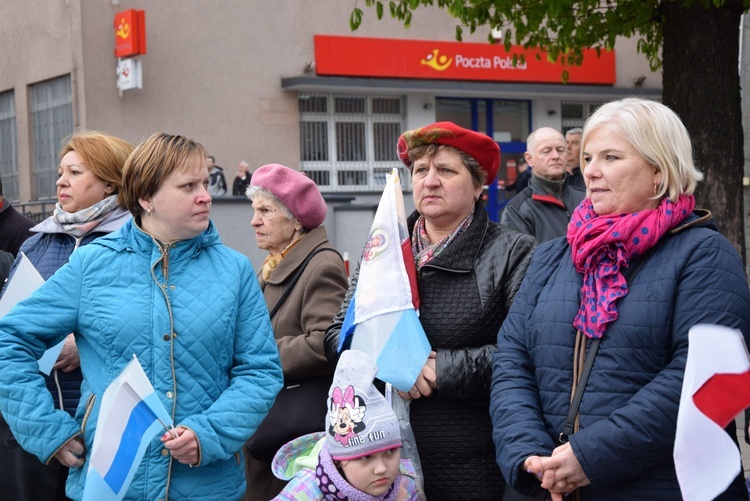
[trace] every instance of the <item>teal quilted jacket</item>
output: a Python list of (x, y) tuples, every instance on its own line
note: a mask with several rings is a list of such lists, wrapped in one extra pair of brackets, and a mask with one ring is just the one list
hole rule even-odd
[[(200, 464), (194, 469), (173, 460), (156, 437), (150, 444), (125, 499), (240, 499), (246, 490), (241, 448), (267, 413), (284, 380), (266, 307), (250, 263), (244, 256), (222, 245), (213, 224), (196, 238), (171, 244), (164, 254), (157, 243), (131, 220), (121, 229), (82, 248), (32, 296), (0, 320), (0, 409), (23, 447), (47, 463), (69, 438), (82, 434), (86, 447), (87, 461), (82, 468), (71, 469), (66, 494), (75, 500), (81, 499), (103, 391), (136, 354), (166, 409), (172, 413), (175, 425), (183, 425), (195, 431), (200, 447)], [(46, 348), (60, 341), (70, 332), (75, 332), (84, 376), (81, 400), (74, 418), (63, 411), (55, 410), (35, 362)]]

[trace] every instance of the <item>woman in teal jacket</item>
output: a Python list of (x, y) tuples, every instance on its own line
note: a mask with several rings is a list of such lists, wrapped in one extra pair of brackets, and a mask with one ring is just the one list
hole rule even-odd
[[(267, 310), (251, 265), (245, 257), (223, 246), (209, 216), (211, 199), (206, 190), (208, 179), (205, 148), (184, 137), (155, 134), (135, 149), (124, 168), (121, 201), (135, 217), (119, 230), (82, 248), (32, 296), (0, 320), (0, 408), (21, 445), (46, 463), (55, 458), (71, 468), (66, 495), (81, 500), (103, 392), (136, 354), (157, 394), (177, 426), (173, 432), (151, 441), (124, 499), (240, 499), (245, 491), (243, 458), (238, 452), (267, 413), (283, 380)], [(69, 332), (75, 332), (84, 376), (81, 401), (75, 417), (54, 408), (35, 364), (45, 349), (63, 339)]]

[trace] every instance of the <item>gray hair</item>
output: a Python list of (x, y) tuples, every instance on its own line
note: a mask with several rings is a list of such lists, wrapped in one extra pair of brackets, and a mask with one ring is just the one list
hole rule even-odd
[(566, 131), (565, 135), (566, 141), (570, 135), (574, 135), (581, 134), (583, 133), (583, 129), (580, 127), (575, 127)]
[(246, 194), (247, 198), (251, 200), (256, 197), (265, 197), (269, 199), (283, 212), (285, 217), (290, 220), (295, 220), (296, 218), (291, 212), (275, 195), (265, 188), (260, 186), (250, 184), (247, 189)]

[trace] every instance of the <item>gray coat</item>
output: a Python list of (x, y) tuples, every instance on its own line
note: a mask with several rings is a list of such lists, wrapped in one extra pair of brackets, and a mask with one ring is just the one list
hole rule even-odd
[(501, 222), (511, 227), (534, 237), (539, 244), (566, 235), (567, 226), (573, 211), (585, 197), (585, 190), (571, 182), (571, 177), (567, 175), (562, 181), (554, 182), (532, 175), (527, 187), (514, 196), (506, 205), (501, 216)]

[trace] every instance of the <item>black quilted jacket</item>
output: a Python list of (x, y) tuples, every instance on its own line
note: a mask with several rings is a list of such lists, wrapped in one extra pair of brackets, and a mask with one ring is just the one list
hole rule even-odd
[[(425, 493), (428, 500), (501, 500), (504, 482), (496, 462), (489, 411), (492, 354), (499, 329), (518, 290), (530, 261), (534, 242), (532, 237), (490, 221), (481, 204), (477, 204), (472, 224), (441, 253), (421, 269), (419, 275), (420, 319), (433, 350), (437, 352), (437, 391), (433, 396), (412, 401), (410, 415), (425, 481)], [(340, 329), (357, 282), (358, 272), (354, 277), (340, 310), (326, 334), (326, 357), (334, 364), (338, 358), (337, 348)], [(408, 218), (410, 233), (419, 214), (415, 212)]]

